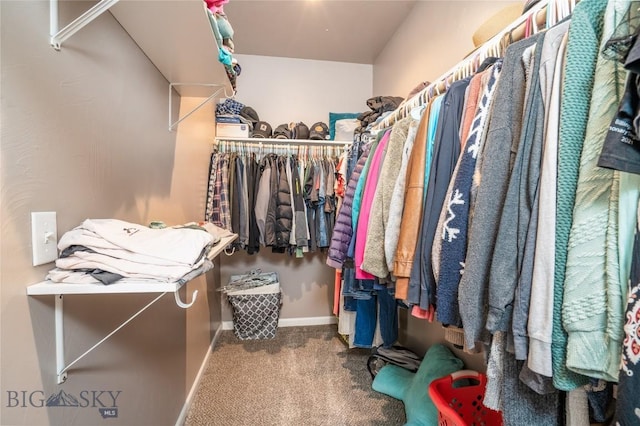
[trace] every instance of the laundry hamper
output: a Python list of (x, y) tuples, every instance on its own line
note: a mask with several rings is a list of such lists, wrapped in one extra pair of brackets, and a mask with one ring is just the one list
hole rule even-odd
[(277, 274), (254, 272), (248, 274), (231, 276), (229, 284), (224, 289), (233, 312), (233, 321), (234, 333), (239, 340), (246, 340), (271, 339), (275, 337), (277, 329), (281, 304), (281, 292)]
[(429, 395), (438, 410), (438, 426), (503, 426), (502, 412), (492, 410), (483, 405), (486, 382), (486, 375), (472, 370), (462, 370), (433, 381), (429, 387)]

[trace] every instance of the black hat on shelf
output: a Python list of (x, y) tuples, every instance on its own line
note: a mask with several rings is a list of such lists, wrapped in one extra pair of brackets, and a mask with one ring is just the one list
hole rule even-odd
[(325, 140), (329, 139), (329, 130), (327, 124), (321, 122), (317, 122), (311, 126), (309, 133), (310, 133), (309, 138), (313, 140)]
[(251, 136), (253, 138), (272, 138), (272, 128), (270, 124), (264, 121), (258, 121), (254, 126)]
[(256, 123), (260, 121), (260, 119), (258, 113), (252, 107), (248, 106), (244, 106), (240, 112), (240, 116), (252, 122), (255, 127)]
[(273, 137), (277, 139), (291, 139), (292, 137), (292, 133), (287, 124), (282, 124), (278, 126), (277, 126), (275, 130), (273, 132)]
[(299, 122), (297, 123), (291, 123), (290, 127), (292, 131), (292, 138), (295, 139), (309, 139), (310, 133), (308, 126), (304, 123), (303, 122)]

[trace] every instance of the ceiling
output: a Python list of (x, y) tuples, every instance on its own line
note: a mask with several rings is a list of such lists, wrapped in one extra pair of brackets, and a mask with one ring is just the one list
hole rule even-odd
[(410, 12), (417, 0), (287, 0), (232, 0), (223, 7), (234, 31), (235, 54), (244, 54), (334, 61), (355, 63), (372, 64), (378, 55)]

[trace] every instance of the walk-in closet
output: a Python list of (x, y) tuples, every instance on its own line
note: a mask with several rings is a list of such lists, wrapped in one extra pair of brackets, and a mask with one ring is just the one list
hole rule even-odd
[(0, 425), (372, 426), (417, 425), (640, 426), (640, 177), (640, 2), (625, 0), (429, 1), (421, 0), (81, 0), (1, 0), (0, 5), (0, 367)]

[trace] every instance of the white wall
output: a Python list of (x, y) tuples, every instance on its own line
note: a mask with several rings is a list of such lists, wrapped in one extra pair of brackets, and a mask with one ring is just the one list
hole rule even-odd
[(258, 113), (261, 119), (270, 123), (274, 129), (279, 124), (302, 121), (309, 126), (318, 121), (329, 122), (329, 112), (363, 112), (367, 110), (366, 101), (372, 95), (373, 65), (247, 55), (236, 55), (243, 71), (238, 78), (238, 87), (237, 100), (254, 108)]
[[(328, 122), (329, 112), (359, 112), (367, 110), (366, 101), (372, 94), (372, 66), (368, 65), (245, 55), (237, 55), (242, 68), (242, 74), (238, 79), (238, 91), (237, 100), (254, 108), (262, 119), (274, 126), (292, 121), (303, 121), (309, 126), (318, 121)], [(332, 316), (333, 288), (335, 270), (325, 265), (326, 254), (320, 252), (307, 254), (301, 259), (284, 254), (272, 254), (270, 248), (262, 248), (258, 254), (250, 256), (243, 251), (230, 257), (221, 256), (221, 282), (226, 283), (230, 275), (258, 268), (279, 273), (284, 299), (280, 319), (322, 317)], [(222, 316), (225, 321), (231, 321), (230, 307), (224, 302)]]
[[(167, 132), (168, 83), (109, 12), (102, 15), (67, 41), (59, 53), (48, 45), (49, 3), (45, 1), (1, 1), (1, 102), (0, 211), (1, 383), (0, 425), (172, 425), (176, 421), (211, 341), (211, 326), (220, 325), (220, 297), (214, 290), (216, 270), (187, 284), (188, 300), (193, 289), (201, 290), (194, 306), (186, 311), (176, 306), (172, 293), (168, 294), (71, 368), (66, 384), (56, 384), (53, 296), (27, 297), (26, 287), (43, 279), (53, 264), (31, 267), (30, 211), (57, 211), (59, 236), (87, 218), (115, 218), (145, 224), (154, 219), (176, 224), (200, 219), (203, 215), (211, 140), (214, 130), (211, 104), (181, 123), (177, 132)], [(71, 362), (157, 295), (65, 295), (66, 361)], [(102, 419), (97, 407), (43, 407), (40, 400), (62, 390), (78, 398), (81, 392), (96, 390), (122, 391), (117, 398), (118, 418)], [(60, 22), (70, 22), (96, 2), (60, 1)], [(183, 99), (182, 114), (199, 100)]]
[(405, 97), (420, 81), (433, 81), (448, 70), (474, 49), (472, 35), (485, 21), (507, 6), (515, 3), (520, 4), (525, 3), (521, 1), (459, 0), (461, 1), (418, 1), (405, 21), (375, 60), (373, 92), (377, 95), (391, 95)]

